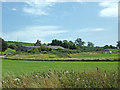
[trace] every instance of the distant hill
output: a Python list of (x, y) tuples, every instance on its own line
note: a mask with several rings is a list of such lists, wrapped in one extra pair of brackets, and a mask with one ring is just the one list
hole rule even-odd
[(35, 44), (33, 43), (20, 42), (12, 41), (7, 41), (7, 42), (8, 45), (13, 44), (21, 44), (23, 46), (33, 46)]

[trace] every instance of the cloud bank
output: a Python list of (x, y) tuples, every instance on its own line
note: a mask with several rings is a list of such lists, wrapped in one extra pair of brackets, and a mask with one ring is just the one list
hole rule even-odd
[(118, 3), (116, 2), (111, 2), (105, 1), (107, 2), (102, 2), (99, 4), (103, 9), (99, 12), (101, 13), (99, 13), (101, 17), (117, 17), (118, 15)]
[(80, 32), (98, 32), (106, 30), (103, 28), (84, 28), (77, 31)]
[(14, 41), (18, 41), (29, 42), (35, 42), (37, 39), (45, 41), (44, 40), (44, 38), (51, 37), (52, 35), (56, 35), (61, 34), (67, 32), (67, 30), (62, 30), (61, 27), (57, 26), (30, 26), (23, 28), (23, 29), (7, 33), (3, 33), (3, 38), (6, 40), (10, 40), (10, 39)]

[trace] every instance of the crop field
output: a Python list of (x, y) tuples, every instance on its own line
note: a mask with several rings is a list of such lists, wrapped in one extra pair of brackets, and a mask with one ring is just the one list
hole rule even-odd
[(117, 72), (118, 70), (117, 71), (118, 66), (118, 62), (104, 62), (106, 61), (102, 62), (76, 62), (78, 61), (74, 62), (69, 62), (65, 61), (67, 62), (63, 61), (65, 62), (59, 61), (60, 62), (54, 61), (30, 61), (14, 60), (9, 60), (3, 59), (2, 62), (3, 77), (4, 77), (9, 74), (14, 75), (18, 75), (31, 73), (36, 72), (47, 72), (49, 70), (59, 70), (57, 71), (64, 70), (70, 70), (81, 71), (79, 72), (85, 71), (87, 72), (96, 70), (96, 68), (98, 68), (102, 71), (106, 71), (111, 72), (109, 71)]

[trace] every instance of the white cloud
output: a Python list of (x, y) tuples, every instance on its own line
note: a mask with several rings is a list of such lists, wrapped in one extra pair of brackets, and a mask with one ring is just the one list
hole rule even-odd
[(29, 5), (27, 7), (26, 5), (23, 9), (23, 12), (27, 13), (31, 15), (49, 15), (48, 10), (51, 9), (49, 8), (55, 4), (52, 2), (43, 1), (37, 0), (30, 0), (25, 2)]
[(117, 17), (118, 15), (118, 3), (116, 2), (111, 2), (105, 1), (107, 2), (101, 2), (99, 5), (104, 8), (99, 12), (101, 13), (99, 13), (101, 17)]
[(56, 26), (30, 26), (26, 27), (20, 30), (12, 32), (7, 33), (3, 33), (3, 38), (6, 40), (12, 40), (16, 41), (19, 40), (17, 41), (31, 42), (35, 42), (37, 39), (45, 41), (44, 40), (45, 38), (50, 37), (53, 35), (60, 34), (67, 32), (67, 30), (62, 30), (60, 27)]
[(93, 31), (103, 31), (105, 29), (103, 28), (97, 28), (93, 29)]
[(102, 28), (83, 28), (85, 29), (81, 29), (77, 32), (95, 32), (104, 31), (106, 29)]
[(17, 9), (16, 8), (12, 8), (12, 11), (16, 11)]

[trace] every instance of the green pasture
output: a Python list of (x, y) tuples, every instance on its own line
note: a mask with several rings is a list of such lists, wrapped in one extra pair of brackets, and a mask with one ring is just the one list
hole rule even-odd
[(118, 53), (107, 54), (103, 53), (83, 53), (81, 54), (71, 54), (71, 57), (74, 58), (94, 58), (92, 59), (97, 58), (95, 59), (100, 58), (98, 59), (102, 58), (100, 59), (104, 58), (107, 59), (111, 58), (115, 59), (113, 58), (118, 58)]
[(119, 49), (104, 49), (107, 50), (111, 51), (116, 52), (120, 51)]
[[(8, 59), (15, 59), (20, 60), (18, 59), (29, 60), (27, 59), (32, 60), (118, 60), (118, 53), (113, 53), (111, 54), (107, 53), (109, 54), (102, 53), (104, 54), (100, 53), (81, 53), (77, 54), (71, 54), (67, 55), (68, 54), (63, 54), (64, 56), (65, 57), (60, 57), (59, 55), (55, 54), (24, 54), (18, 55), (17, 56), (15, 55), (5, 57)], [(65, 56), (66, 55), (66, 58)]]
[(85, 71), (87, 72), (96, 70), (96, 68), (99, 68), (99, 70), (109, 72), (117, 72), (118, 70), (117, 71), (118, 66), (118, 62), (107, 62), (109, 61), (105, 62), (106, 61), (102, 62), (79, 62), (75, 61), (77, 62), (73, 62), (69, 61), (71, 62), (65, 61), (67, 62), (63, 61), (64, 62), (60, 61), (30, 61), (16, 60), (12, 60), (2, 59), (2, 73), (4, 78), (7, 75), (13, 75), (17, 76), (23, 74), (27, 74), (37, 72), (47, 72), (49, 70), (54, 70), (58, 71), (63, 70), (73, 70), (82, 72)]
[(23, 46), (34, 46), (34, 43), (30, 43), (22, 42), (7, 42), (8, 45), (13, 44), (19, 44)]

